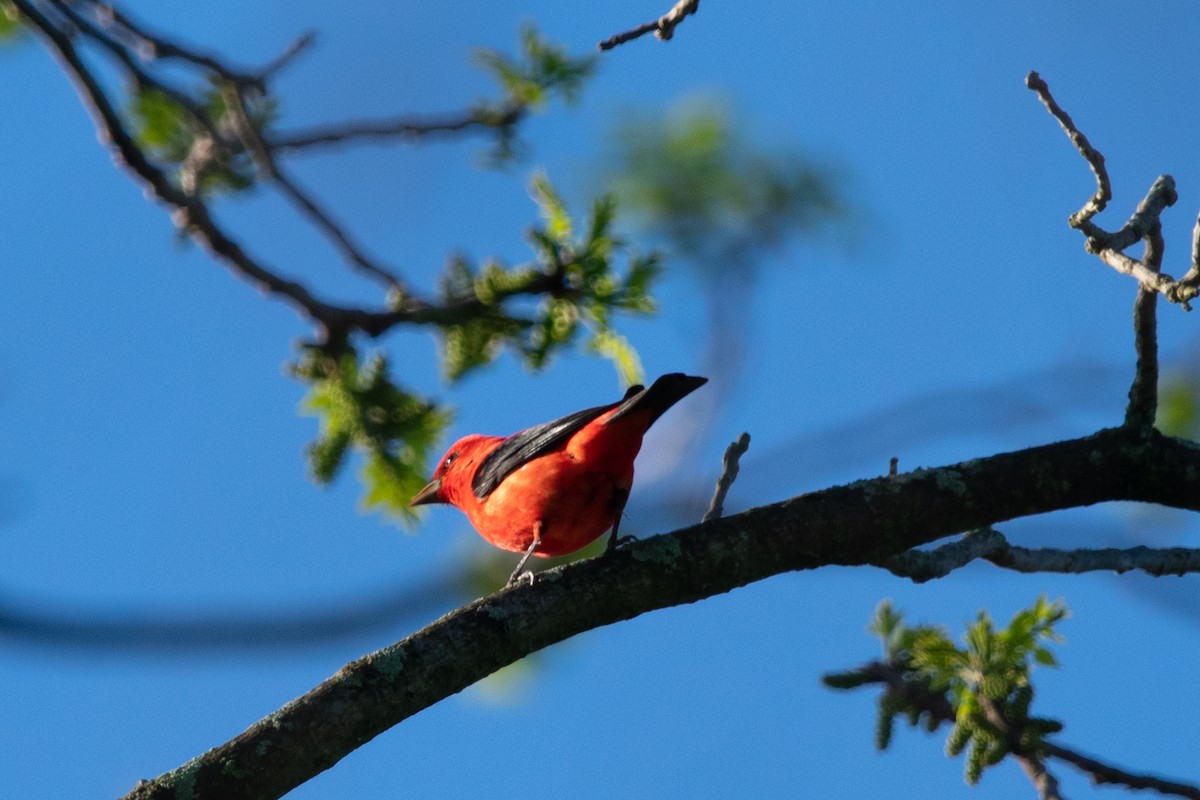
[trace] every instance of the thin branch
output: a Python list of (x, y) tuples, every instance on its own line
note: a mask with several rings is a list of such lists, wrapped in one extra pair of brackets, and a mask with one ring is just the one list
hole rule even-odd
[(1180, 782), (1166, 780), (1149, 775), (1128, 772), (1088, 757), (1068, 748), (1051, 743), (1045, 743), (1045, 755), (1062, 760), (1076, 767), (1087, 774), (1093, 783), (1097, 785), (1107, 784), (1126, 787), (1130, 789), (1155, 791), (1161, 794), (1178, 796), (1194, 800), (1200, 800), (1200, 787)]
[(258, 128), (247, 110), (244, 95), (238, 84), (226, 81), (220, 88), (236, 134), (263, 174), (330, 239), (346, 261), (364, 273), (382, 281), (388, 286), (402, 287), (401, 282), (394, 272), (368, 257), (352, 239), (346, 230), (281, 168), (270, 149), (264, 142)]
[(1035, 72), (1029, 72), (1025, 82), (1059, 123), (1090, 168), (1097, 183), (1097, 190), (1081, 209), (1069, 218), (1070, 226), (1081, 231), (1086, 236), (1085, 249), (1122, 273), (1136, 277), (1141, 287), (1161, 294), (1190, 312), (1190, 301), (1200, 294), (1200, 218), (1194, 231), (1192, 265), (1184, 279), (1177, 281), (1169, 275), (1161, 273), (1161, 248), (1158, 262), (1154, 267), (1124, 255), (1123, 250), (1149, 235), (1152, 230), (1160, 227), (1160, 216), (1165, 209), (1178, 201), (1174, 179), (1168, 175), (1159, 176), (1128, 221), (1117, 232), (1109, 233), (1091, 221), (1111, 200), (1112, 190), (1103, 155), (1098, 152), (1054, 99), (1045, 81)]
[[(1200, 216), (1199, 214), (1193, 232), (1192, 256), (1190, 270), (1178, 281), (1179, 290), (1187, 293), (1189, 298), (1200, 294)], [(1181, 302), (1168, 293), (1168, 299), (1174, 302)]]
[(738, 475), (740, 458), (747, 452), (750, 442), (750, 435), (746, 432), (742, 432), (736, 440), (729, 445), (724, 454), (722, 472), (719, 478), (713, 495), (708, 508), (701, 521), (705, 522), (722, 517), (724, 512), (723, 506), (726, 496)]
[(976, 699), (987, 720), (1006, 740), (1005, 748), (1014, 758), (1033, 784), (1038, 794), (1039, 800), (1062, 800), (1057, 780), (1047, 767), (1043, 758), (1022, 745), (1018, 731), (1014, 730), (998, 702), (989, 697), (983, 692), (978, 692)]
[[(1139, 284), (1133, 308), (1136, 360), (1135, 375), (1131, 385), (1125, 419), (1125, 425), (1149, 430), (1154, 425), (1157, 415), (1159, 370), (1157, 336), (1157, 293)], [(1145, 235), (1145, 248), (1142, 260), (1147, 269), (1157, 273), (1162, 261), (1164, 245), (1160, 226), (1155, 223)]]
[(672, 38), (676, 27), (681, 23), (684, 18), (698, 10), (699, 0), (679, 0), (667, 13), (657, 19), (637, 26), (629, 30), (614, 35), (598, 43), (598, 50), (606, 51), (651, 32), (661, 41), (666, 41)]
[(1039, 99), (1064, 130), (1075, 147), (1088, 163), (1096, 180), (1097, 188), (1095, 193), (1080, 210), (1070, 217), (1069, 224), (1075, 228), (1083, 228), (1090, 220), (1104, 209), (1112, 197), (1111, 182), (1106, 169), (1104, 156), (1092, 146), (1086, 136), (1077, 128), (1067, 112), (1058, 105), (1051, 94), (1048, 86), (1036, 71), (1031, 71), (1026, 77), (1025, 82), (1026, 86), (1037, 93)]
[(125, 70), (128, 77), (140, 90), (151, 89), (164, 95), (186, 112), (196, 126), (204, 130), (214, 142), (223, 144), (223, 138), (213, 125), (208, 115), (188, 95), (147, 72), (122, 43), (76, 10), (72, 3), (61, 0), (53, 0), (53, 6), (74, 26), (85, 33), (115, 57)]
[(375, 317), (371, 313), (331, 305), (316, 298), (301, 284), (278, 275), (248, 255), (237, 242), (222, 231), (203, 202), (177, 188), (143, 153), (126, 130), (118, 114), (99, 83), (82, 61), (68, 36), (37, 9), (33, 0), (12, 0), (12, 4), (45, 41), (74, 85), (97, 128), (98, 135), (117, 165), (131, 174), (154, 197), (171, 207), (173, 222), (234, 271), (256, 283), (263, 291), (286, 299), (304, 315), (331, 331), (345, 331), (352, 327), (362, 328)]
[(151, 31), (110, 4), (88, 0), (97, 10), (97, 16), (117, 34), (128, 40), (145, 60), (178, 60), (202, 67), (223, 78), (244, 85), (252, 85), (262, 88), (262, 81), (268, 72), (267, 68), (258, 71), (229, 67), (226, 60), (194, 46), (186, 46), (173, 40), (161, 33)]
[(434, 136), (455, 134), (473, 130), (492, 131), (511, 128), (523, 119), (528, 112), (526, 104), (508, 103), (498, 108), (475, 109), (442, 117), (423, 118), (407, 116), (375, 120), (359, 120), (315, 126), (306, 129), (271, 134), (267, 142), (273, 151), (301, 150), (324, 146), (334, 146), (361, 140), (386, 142), (396, 140), (419, 140)]
[(1161, 175), (1156, 179), (1127, 222), (1116, 232), (1104, 235), (1099, 243), (1088, 242), (1095, 249), (1109, 249), (1122, 251), (1143, 239), (1155, 228), (1160, 226), (1160, 217), (1164, 210), (1179, 201), (1174, 179), (1169, 175)]
[(257, 78), (259, 82), (264, 82), (288, 66), (297, 58), (315, 44), (317, 36), (316, 31), (309, 30), (303, 33), (296, 38), (282, 53), (262, 67), (258, 72)]
[[(356, 330), (374, 338), (403, 323), (432, 324), (460, 321), (475, 313), (483, 304), (475, 297), (454, 298), (436, 305), (412, 296), (404, 296), (392, 309), (376, 311), (335, 305), (318, 299), (304, 285), (281, 276), (247, 253), (238, 242), (222, 230), (203, 201), (181, 190), (144, 154), (132, 138), (102, 87), (82, 60), (68, 35), (37, 9), (34, 0), (12, 0), (14, 6), (46, 44), (76, 88), (97, 129), (98, 136), (109, 151), (115, 163), (145, 188), (148, 194), (170, 207), (174, 223), (234, 272), (250, 280), (264, 292), (284, 298), (304, 316), (323, 328), (327, 338), (334, 339)], [(561, 288), (562, 276), (546, 273), (532, 275), (528, 283), (509, 289), (503, 297), (542, 293)]]
[(177, 787), (187, 786), (195, 798), (276, 798), (325, 769), (384, 730), (524, 656), (576, 634), (660, 608), (694, 602), (776, 574), (836, 564), (851, 565), (874, 562), (958, 531), (1012, 518), (1112, 500), (1135, 500), (1200, 510), (1200, 445), (1117, 427), (1084, 438), (897, 476), (877, 478), (804, 495), (638, 542), (605, 555), (544, 573), (532, 587), (516, 587), (482, 598), (400, 642), (350, 664), (315, 689), (181, 768), (137, 787), (128, 798), (173, 798)]
[(969, 531), (960, 539), (929, 551), (913, 550), (888, 558), (877, 564), (897, 575), (921, 583), (943, 577), (977, 559), (987, 560), (996, 566), (1024, 573), (1052, 573), (1079, 574), (1102, 571), (1121, 574), (1130, 571), (1139, 571), (1154, 576), (1180, 575), (1200, 573), (1200, 548), (1150, 548), (1142, 546), (1125, 549), (1084, 549), (1026, 548), (1011, 545), (1001, 533), (991, 528)]

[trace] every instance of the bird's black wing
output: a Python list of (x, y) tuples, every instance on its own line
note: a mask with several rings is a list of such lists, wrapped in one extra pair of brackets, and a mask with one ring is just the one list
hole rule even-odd
[[(528, 462), (556, 449), (587, 424), (621, 403), (612, 403), (607, 405), (582, 410), (552, 421), (523, 430), (507, 438), (482, 461), (472, 480), (472, 489), (477, 498), (484, 499), (511, 473)], [(636, 386), (627, 391), (626, 398), (641, 390), (642, 386)]]

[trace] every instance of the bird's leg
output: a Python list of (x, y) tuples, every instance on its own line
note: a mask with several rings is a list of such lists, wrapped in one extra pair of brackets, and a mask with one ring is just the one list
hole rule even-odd
[(506, 585), (510, 586), (528, 577), (531, 586), (534, 581), (534, 573), (531, 571), (521, 572), (535, 550), (541, 542), (542, 523), (540, 520), (534, 524), (534, 534), (532, 542), (522, 556), (508, 580)]
[(629, 497), (629, 490), (619, 488), (614, 490), (613, 504), (615, 508), (614, 521), (606, 549), (607, 553), (623, 545), (636, 540), (634, 536), (619, 537), (618, 532), (620, 523), (624, 508)]

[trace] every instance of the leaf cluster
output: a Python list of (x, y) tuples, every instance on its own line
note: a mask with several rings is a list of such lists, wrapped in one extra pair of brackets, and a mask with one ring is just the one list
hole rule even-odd
[[(509, 269), (492, 260), (476, 270), (461, 256), (451, 260), (442, 281), (443, 304), (450, 306), (472, 301), (476, 307), (469, 316), (440, 323), (444, 372), (452, 381), (492, 361), (508, 345), (530, 369), (542, 369), (556, 353), (583, 338), (584, 349), (612, 360), (624, 384), (637, 383), (643, 375), (639, 359), (627, 340), (612, 327), (614, 313), (650, 314), (656, 309), (649, 292), (660, 269), (656, 256), (631, 253), (612, 230), (616, 206), (611, 196), (594, 201), (583, 232), (576, 235), (576, 225), (561, 198), (544, 174), (535, 175), (530, 190), (544, 220), (528, 234), (535, 255), (534, 262)], [(543, 296), (527, 314), (513, 309), (505, 301), (518, 295), (535, 293)], [(625, 255), (630, 263), (622, 275), (617, 260)]]
[(342, 468), (351, 449), (365, 455), (362, 478), (365, 489), (363, 504), (367, 510), (382, 510), (408, 524), (416, 520), (416, 513), (407, 503), (425, 483), (427, 463), (450, 420), (449, 412), (432, 402), (396, 385), (389, 377), (386, 357), (376, 353), (360, 365), (358, 353), (348, 347), (336, 352), (309, 345), (292, 367), (293, 375), (311, 385), (301, 409), (320, 418), (320, 434), (308, 447), (307, 456), (312, 477), (320, 484), (330, 483)]
[(8, 2), (0, 2), (0, 43), (8, 42), (16, 38), (21, 32), (20, 17), (15, 6)]
[(835, 177), (794, 152), (759, 148), (741, 136), (724, 104), (692, 101), (674, 108), (661, 117), (636, 118), (624, 124), (613, 137), (616, 151), (612, 162), (623, 166), (612, 178), (618, 196), (631, 211), (641, 216), (646, 229), (660, 236), (701, 269), (720, 272), (736, 264), (748, 266), (762, 259), (760, 255), (782, 245), (793, 234), (814, 232), (849, 213)]
[(503, 166), (521, 157), (525, 150), (512, 125), (503, 123), (513, 109), (541, 109), (557, 95), (570, 105), (577, 100), (584, 84), (595, 72), (596, 60), (592, 55), (576, 57), (569, 55), (564, 48), (547, 41), (531, 24), (521, 28), (520, 53), (514, 57), (483, 47), (474, 53), (475, 63), (496, 80), (504, 94), (501, 100), (478, 104), (473, 110), (475, 117), (493, 126), (498, 136), (484, 160), (486, 166)]
[(1164, 434), (1200, 442), (1200, 387), (1195, 380), (1183, 375), (1176, 375), (1162, 381), (1159, 388), (1159, 400), (1155, 427)]
[(541, 36), (534, 25), (525, 25), (521, 32), (521, 53), (515, 58), (490, 49), (476, 50), (475, 61), (496, 78), (510, 102), (522, 105), (543, 106), (556, 94), (570, 104), (576, 101), (584, 83), (595, 72), (596, 58), (592, 55), (577, 57), (570, 56), (563, 47), (553, 44)]
[[(954, 721), (946, 743), (947, 754), (955, 757), (966, 750), (965, 778), (969, 784), (977, 783), (985, 769), (1002, 761), (1009, 754), (1040, 757), (1044, 736), (1062, 730), (1060, 721), (1030, 715), (1034, 691), (1030, 676), (1033, 665), (1058, 666), (1046, 642), (1062, 642), (1053, 627), (1068, 615), (1061, 601), (1049, 602), (1044, 597), (1015, 614), (1007, 627), (997, 630), (986, 610), (965, 631), (961, 647), (953, 642), (944, 628), (926, 625), (909, 626), (887, 600), (881, 604), (868, 630), (883, 643), (885, 669), (900, 679), (889, 683), (880, 699), (876, 730), (876, 746), (883, 750), (889, 745), (897, 716), (904, 716), (913, 727), (923, 721), (930, 732), (944, 721)], [(848, 689), (879, 681), (877, 674), (861, 670), (827, 676), (825, 681), (830, 687)]]
[[(173, 168), (178, 185), (188, 193), (203, 196), (212, 194), (241, 192), (254, 187), (255, 175), (252, 159), (236, 139), (226, 100), (219, 86), (211, 83), (193, 97), (139, 84), (130, 97), (127, 112), (135, 140), (147, 153), (160, 162)], [(258, 130), (264, 130), (278, 117), (278, 102), (268, 95), (253, 93), (247, 99), (247, 111)]]

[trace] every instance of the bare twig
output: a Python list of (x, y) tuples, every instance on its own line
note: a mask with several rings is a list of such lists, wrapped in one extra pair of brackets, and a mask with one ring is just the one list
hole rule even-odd
[(1159, 293), (1186, 310), (1191, 311), (1190, 301), (1200, 294), (1200, 218), (1194, 233), (1192, 265), (1184, 279), (1177, 281), (1169, 275), (1161, 273), (1161, 249), (1158, 264), (1154, 267), (1125, 255), (1123, 250), (1149, 235), (1150, 231), (1160, 226), (1160, 215), (1178, 200), (1174, 179), (1168, 175), (1159, 176), (1128, 221), (1117, 232), (1109, 233), (1094, 223), (1093, 218), (1105, 208), (1112, 196), (1112, 190), (1103, 155), (1098, 152), (1054, 99), (1045, 81), (1034, 71), (1026, 76), (1026, 86), (1036, 93), (1042, 103), (1060, 124), (1091, 169), (1097, 184), (1097, 190), (1081, 209), (1069, 218), (1070, 226), (1081, 231), (1086, 236), (1085, 249), (1122, 273), (1134, 276), (1145, 289)]
[(1059, 106), (1050, 93), (1048, 86), (1036, 71), (1030, 71), (1025, 80), (1026, 86), (1036, 92), (1041, 102), (1060, 124), (1076, 148), (1088, 163), (1096, 180), (1097, 190), (1084, 206), (1070, 218), (1070, 226), (1081, 229), (1097, 214), (1103, 211), (1112, 196), (1111, 183), (1106, 169), (1104, 156), (1092, 146), (1087, 138), (1076, 126), (1068, 114)]
[(1095, 785), (1107, 784), (1125, 787), (1136, 790), (1148, 790), (1167, 795), (1173, 795), (1194, 800), (1200, 800), (1200, 787), (1180, 782), (1167, 780), (1148, 775), (1128, 772), (1083, 755), (1070, 749), (1051, 743), (1045, 743), (1045, 754), (1066, 762), (1086, 773)]
[(352, 240), (348, 232), (283, 170), (262, 138), (259, 129), (248, 113), (243, 92), (237, 83), (225, 81), (220, 88), (236, 134), (247, 151), (251, 154), (262, 173), (327, 236), (347, 262), (369, 276), (382, 280), (386, 285), (400, 287), (401, 282), (394, 272), (367, 256), (360, 246)]
[(475, 109), (439, 118), (396, 117), (388, 119), (352, 121), (323, 125), (295, 131), (272, 134), (269, 138), (269, 146), (276, 151), (299, 150), (317, 147), (338, 145), (359, 140), (374, 141), (417, 140), (439, 135), (455, 134), (472, 130), (491, 131), (512, 127), (528, 114), (528, 107), (522, 104), (510, 103), (498, 108)]
[(265, 69), (256, 72), (250, 69), (230, 67), (226, 60), (194, 46), (181, 44), (158, 32), (153, 32), (110, 4), (88, 0), (97, 10), (98, 17), (107, 23), (118, 34), (131, 43), (145, 60), (179, 60), (205, 68), (224, 79), (245, 85), (252, 85), (262, 88), (262, 80), (269, 70)]
[(984, 559), (1000, 567), (1023, 573), (1055, 573), (1078, 574), (1101, 571), (1121, 573), (1137, 570), (1153, 576), (1179, 575), (1200, 573), (1200, 548), (1150, 548), (1142, 546), (1125, 549), (1110, 548), (1065, 550), (1050, 548), (1031, 549), (1011, 545), (1002, 534), (990, 527), (969, 532), (960, 539), (929, 551), (913, 550), (891, 557), (877, 564), (899, 576), (921, 583), (943, 577), (977, 559)]
[(667, 13), (657, 19), (637, 26), (629, 30), (614, 35), (600, 42), (598, 48), (602, 51), (606, 51), (651, 32), (661, 41), (671, 40), (675, 29), (686, 16), (694, 13), (698, 10), (699, 0), (679, 0)]
[(746, 432), (742, 432), (737, 439), (728, 446), (723, 457), (723, 468), (708, 508), (701, 520), (705, 522), (722, 517), (724, 512), (723, 505), (727, 494), (737, 477), (740, 457), (747, 451), (750, 443), (750, 435)]
[(258, 72), (257, 78), (261, 82), (265, 82), (268, 78), (272, 77), (287, 66), (315, 43), (317, 34), (311, 30), (303, 33), (294, 40), (282, 53), (262, 67)]

